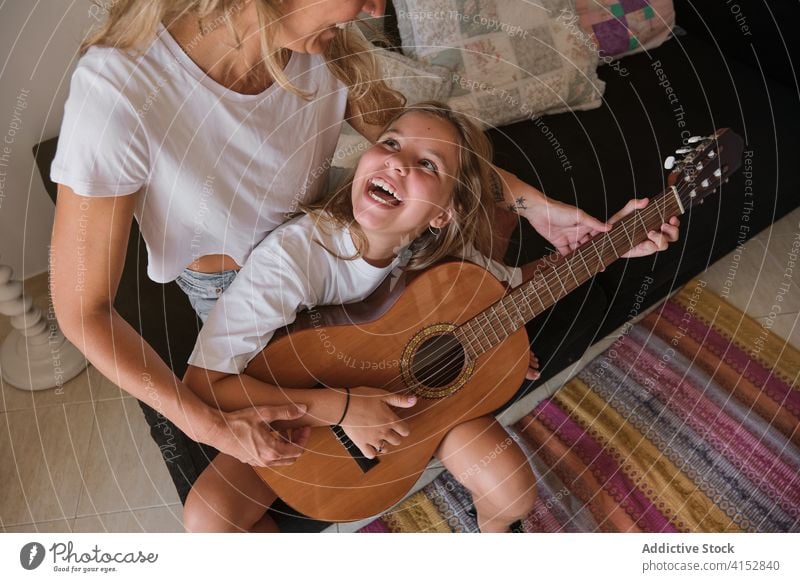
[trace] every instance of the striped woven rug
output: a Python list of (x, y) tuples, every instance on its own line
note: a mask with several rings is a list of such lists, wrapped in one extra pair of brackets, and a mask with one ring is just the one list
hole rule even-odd
[[(537, 476), (539, 499), (523, 525), (527, 532), (733, 532), (800, 532), (800, 352), (705, 288), (705, 282), (696, 279), (642, 320), (626, 328), (612, 346), (510, 429), (526, 452)], [(362, 528), (360, 532), (475, 532), (476, 524), (469, 512), (470, 496), (447, 472), (390, 512)]]

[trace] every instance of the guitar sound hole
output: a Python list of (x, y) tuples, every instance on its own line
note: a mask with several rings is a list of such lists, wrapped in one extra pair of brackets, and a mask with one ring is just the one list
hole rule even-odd
[(460, 343), (453, 335), (445, 334), (432, 337), (422, 342), (411, 359), (411, 371), (415, 380), (422, 385), (434, 388), (439, 388), (449, 385), (457, 379), (465, 364), (465, 353)]

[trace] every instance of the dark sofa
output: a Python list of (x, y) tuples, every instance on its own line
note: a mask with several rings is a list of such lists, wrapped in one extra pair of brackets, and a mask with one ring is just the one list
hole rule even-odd
[[(726, 2), (675, 1), (678, 27), (675, 37), (656, 49), (621, 60), (627, 76), (608, 66), (600, 68), (600, 77), (607, 82), (603, 107), (592, 111), (546, 116), (538, 124), (528, 121), (490, 130), (498, 164), (558, 199), (575, 204), (595, 216), (608, 217), (629, 198), (656, 195), (666, 187), (662, 160), (681, 144), (685, 133), (707, 135), (727, 125), (743, 136), (750, 161), (748, 176), (740, 169), (718, 195), (683, 217), (681, 242), (654, 257), (616, 263), (527, 327), (529, 335), (542, 364), (542, 379), (520, 387), (519, 398), (579, 358), (586, 348), (618, 327), (638, 311), (654, 303), (797, 206), (800, 199), (800, 172), (795, 158), (800, 151), (800, 98), (790, 55), (799, 55), (797, 37), (788, 29), (800, 16), (800, 4), (793, 0), (762, 1), (738, 0), (736, 13)], [(115, 307), (181, 377), (199, 325), (184, 295), (174, 283), (159, 286), (147, 278), (144, 245), (134, 227)], [(167, 454), (164, 458), (182, 500), (214, 451), (187, 439), (143, 405), (153, 438)], [(547, 253), (546, 242), (524, 223), (515, 231), (506, 260), (523, 263)], [(57, 139), (41, 143), (34, 150), (48, 192), (55, 197), (55, 186), (47, 178)], [(293, 517), (279, 507), (275, 514), (286, 530), (315, 531), (322, 523)], [(572, 167), (566, 172), (554, 151), (551, 135), (557, 139)], [(745, 197), (745, 180), (751, 180), (754, 197)]]

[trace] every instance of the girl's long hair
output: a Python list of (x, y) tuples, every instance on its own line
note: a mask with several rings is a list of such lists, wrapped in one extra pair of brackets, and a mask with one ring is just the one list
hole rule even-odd
[[(484, 133), (464, 115), (439, 102), (427, 101), (404, 108), (387, 123), (387, 127), (404, 115), (414, 112), (426, 114), (446, 121), (454, 127), (458, 135), (458, 163), (454, 178), (454, 189), (450, 204), (452, 215), (451, 221), (436, 233), (426, 229), (411, 245), (412, 256), (407, 267), (412, 270), (423, 269), (449, 256), (457, 256), (470, 244), (487, 257), (491, 257), (492, 227), (496, 202), (492, 195), (491, 167), (492, 153), (491, 143)], [(321, 201), (313, 204), (301, 205), (300, 210), (310, 215), (321, 227), (348, 228), (355, 237), (359, 257), (366, 251), (367, 241), (354, 217), (351, 194), (353, 179), (352, 175), (343, 185)]]
[[(244, 0), (112, 0), (94, 0), (97, 14), (107, 15), (105, 21), (84, 40), (80, 50), (82, 54), (92, 46), (103, 46), (129, 51), (144, 51), (156, 36), (159, 22), (167, 26), (186, 14), (196, 18), (202, 32), (226, 25), (239, 46), (242, 40), (235, 26), (236, 17), (244, 5)], [(354, 107), (353, 114), (360, 114), (367, 124), (382, 125), (406, 102), (402, 94), (391, 89), (380, 77), (379, 69), (373, 53), (375, 47), (364, 38), (354, 25), (349, 25), (337, 32), (325, 51), (325, 58), (332, 73), (349, 88), (348, 100)], [(274, 30), (284, 16), (281, 10), (281, 0), (254, 0), (258, 16), (263, 67), (258, 67), (250, 73), (258, 77), (271, 79), (286, 89), (306, 99), (312, 98), (289, 83), (283, 69), (283, 51), (271, 43), (271, 35), (267, 31)]]

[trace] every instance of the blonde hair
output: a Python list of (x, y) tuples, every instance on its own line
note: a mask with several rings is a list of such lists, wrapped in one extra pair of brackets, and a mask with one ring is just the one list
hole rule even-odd
[[(454, 178), (454, 189), (450, 202), (451, 220), (436, 233), (426, 230), (411, 245), (412, 256), (407, 267), (413, 270), (423, 269), (449, 256), (456, 256), (470, 244), (487, 257), (491, 256), (492, 226), (496, 201), (492, 195), (492, 146), (486, 135), (464, 115), (439, 102), (427, 101), (406, 107), (392, 118), (383, 130), (400, 118), (411, 113), (421, 113), (446, 121), (455, 129), (458, 136), (458, 160)], [(353, 181), (352, 175), (346, 183), (322, 200), (314, 204), (301, 205), (300, 210), (310, 215), (323, 227), (348, 228), (356, 239), (357, 254), (349, 259), (360, 257), (366, 251), (367, 241), (354, 217), (351, 192)]]
[[(80, 48), (81, 55), (92, 46), (105, 46), (122, 50), (139, 51), (145, 49), (156, 36), (159, 22), (167, 26), (182, 16), (191, 15), (197, 17), (202, 33), (226, 25), (239, 46), (242, 42), (234, 23), (234, 16), (243, 9), (244, 0), (116, 0), (110, 3), (104, 0), (93, 0), (100, 11), (108, 16), (104, 23), (84, 40)], [(331, 72), (349, 88), (348, 100), (355, 107), (353, 113), (361, 116), (365, 123), (381, 126), (405, 104), (405, 98), (382, 81), (374, 53), (375, 47), (351, 24), (344, 28), (340, 29), (328, 45), (324, 55)], [(285, 75), (282, 50), (272, 44), (266, 30), (279, 25), (284, 15), (281, 11), (281, 0), (254, 0), (259, 22), (260, 40), (263, 66), (251, 71), (253, 75), (267, 76), (282, 87), (308, 100), (312, 97), (293, 86)]]

